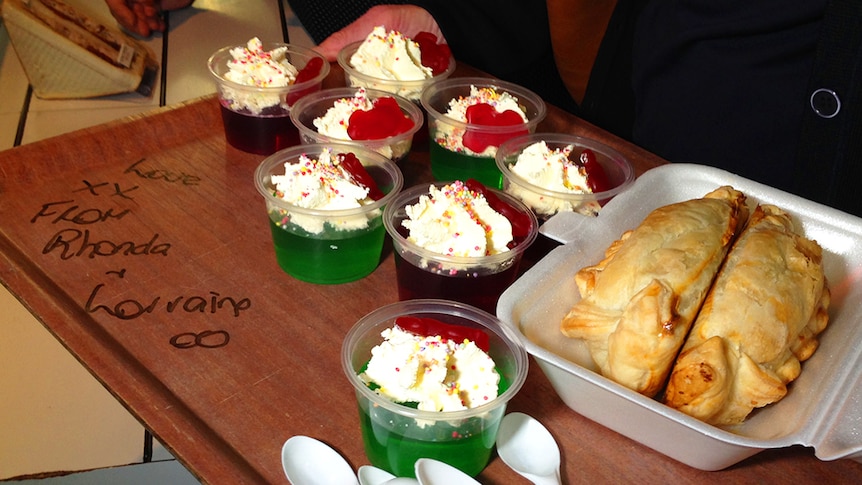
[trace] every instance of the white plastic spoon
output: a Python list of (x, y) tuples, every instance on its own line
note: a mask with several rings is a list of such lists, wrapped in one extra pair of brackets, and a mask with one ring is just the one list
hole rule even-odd
[(418, 485), (419, 482), (415, 479), (407, 477), (397, 477), (389, 472), (371, 465), (362, 465), (358, 471), (358, 476), (360, 485)]
[(503, 462), (519, 474), (537, 485), (545, 485), (560, 484), (560, 464), (561, 460), (559, 448), (551, 433), (538, 421), (523, 413), (514, 412), (505, 416), (501, 423), (496, 440), (497, 452)]
[(358, 470), (358, 477), (360, 485), (381, 485), (397, 477), (394, 475), (384, 470), (371, 465), (362, 465)]
[(414, 467), (417, 479), (420, 485), (481, 485), (480, 483), (462, 471), (452, 466), (440, 461), (428, 458), (420, 458), (416, 462)]
[(358, 485), (357, 477), (348, 462), (336, 451), (322, 442), (311, 437), (298, 435), (290, 438), (284, 443), (282, 450), (282, 463), (284, 472), (288, 480), (294, 485), (324, 485), (335, 484)]

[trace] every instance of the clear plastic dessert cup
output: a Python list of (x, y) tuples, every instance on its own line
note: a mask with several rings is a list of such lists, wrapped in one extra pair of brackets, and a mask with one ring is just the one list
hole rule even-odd
[(421, 93), (428, 85), (447, 78), (454, 72), (456, 65), (454, 58), (450, 56), (449, 65), (445, 71), (431, 78), (420, 80), (396, 80), (373, 76), (360, 72), (351, 64), (350, 60), (364, 41), (359, 41), (346, 45), (337, 56), (337, 62), (343, 68), (346, 85), (354, 87), (364, 87), (396, 94), (418, 104)]
[[(534, 211), (540, 221), (545, 221), (559, 212), (575, 212), (588, 216), (595, 216), (606, 202), (631, 186), (635, 179), (634, 168), (629, 160), (613, 148), (594, 140), (574, 135), (557, 133), (535, 133), (514, 138), (503, 143), (499, 148), (496, 155), (497, 166), (503, 175), (503, 190), (518, 198)], [(571, 145), (572, 152), (569, 158), (575, 162), (584, 150), (591, 150), (607, 181), (607, 189), (593, 193), (575, 193), (552, 190), (532, 182), (512, 170), (522, 152), (528, 147), (543, 140), (550, 150), (562, 150)]]
[[(402, 477), (413, 477), (415, 460), (425, 457), (431, 457), (449, 464), (472, 476), (479, 474), (487, 465), (493, 449), (501, 419), (511, 398), (515, 396), (525, 381), (528, 368), (527, 354), (515, 334), (492, 315), (467, 305), (443, 300), (414, 300), (391, 304), (373, 311), (359, 320), (347, 334), (342, 347), (342, 365), (348, 379), (355, 389), (363, 440), (367, 456), (373, 465)], [(466, 410), (437, 412), (420, 410), (391, 401), (371, 390), (359, 376), (370, 359), (372, 348), (382, 342), (381, 332), (393, 326), (396, 318), (405, 315), (434, 319), (445, 323), (478, 329), (488, 335), (490, 342), (489, 353), (501, 378), (497, 397), (485, 404)]]
[[(530, 221), (529, 234), (516, 241), (517, 245), (508, 251), (492, 255), (477, 257), (449, 256), (426, 249), (408, 240), (408, 230), (401, 224), (407, 217), (405, 206), (416, 204), (421, 196), (429, 194), (429, 183), (405, 189), (388, 204), (384, 212), (385, 227), (393, 242), (399, 300), (432, 298), (456, 301), (474, 306), (494, 314), (499, 297), (517, 278), (522, 257), (527, 249), (536, 239), (538, 232), (538, 221), (530, 209), (519, 200), (498, 190), (488, 189), (515, 209), (528, 217)], [(444, 186), (447, 182), (435, 182), (436, 187)]]
[(279, 47), (287, 47), (286, 59), (300, 71), (313, 59), (319, 59), (321, 66), (319, 73), (311, 78), (288, 86), (268, 87), (260, 87), (240, 84), (226, 79), (225, 75), (229, 70), (227, 61), (232, 60), (230, 50), (244, 45), (225, 47), (215, 52), (207, 61), (208, 68), (215, 81), (224, 125), (226, 140), (231, 146), (246, 152), (263, 155), (270, 155), (279, 150), (299, 144), (299, 135), (289, 116), (292, 105), (304, 96), (321, 89), (322, 82), (330, 72), (330, 64), (322, 56), (311, 50), (288, 44), (274, 43), (264, 43), (263, 47), (267, 52)]
[(403, 114), (413, 122), (413, 127), (409, 130), (397, 135), (378, 139), (360, 140), (348, 140), (332, 137), (319, 133), (317, 127), (313, 124), (315, 119), (324, 116), (329, 109), (333, 107), (336, 101), (345, 98), (353, 98), (357, 92), (358, 88), (345, 87), (325, 89), (305, 96), (292, 107), (290, 117), (299, 132), (301, 143), (353, 142), (375, 151), (397, 162), (406, 157), (411, 148), (414, 135), (422, 126), (424, 122), (424, 116), (418, 106), (406, 99), (394, 94), (378, 90), (366, 89), (366, 95), (371, 101), (385, 97), (391, 97), (397, 102)]
[[(337, 284), (361, 279), (375, 270), (380, 261), (385, 234), (382, 218), (383, 209), (401, 190), (403, 178), (396, 164), (378, 153), (353, 144), (317, 144), (297, 146), (282, 150), (264, 159), (255, 171), (256, 190), (264, 197), (278, 265), (288, 274), (300, 280), (321, 284)], [(316, 160), (326, 147), (334, 153), (354, 153), (384, 195), (381, 199), (357, 208), (325, 210), (300, 207), (276, 196), (272, 175), (285, 175), (285, 163), (296, 164), (302, 154)]]
[[(423, 92), (420, 101), (427, 114), (431, 171), (435, 180), (464, 180), (473, 178), (490, 187), (502, 188), (502, 175), (495, 162), (496, 149), (501, 143), (510, 138), (535, 132), (537, 126), (546, 116), (546, 105), (536, 93), (515, 84), (495, 79), (476, 77), (446, 79), (430, 86)], [(507, 92), (518, 99), (519, 103), (527, 118), (527, 123), (505, 126), (497, 126), (490, 124), (467, 123), (446, 116), (451, 100), (469, 97), (473, 86), (477, 88), (493, 88), (498, 92)], [(483, 138), (491, 142), (483, 152), (477, 153), (464, 148), (462, 141), (464, 135)]]

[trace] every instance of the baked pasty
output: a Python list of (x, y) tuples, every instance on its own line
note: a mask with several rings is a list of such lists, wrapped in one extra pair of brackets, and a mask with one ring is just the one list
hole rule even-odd
[(787, 393), (786, 384), (800, 375), (800, 362), (809, 358), (818, 346), (817, 336), (827, 325), (830, 295), (822, 267), (822, 249), (818, 244), (797, 234), (788, 215), (776, 206), (764, 205), (757, 208), (730, 253), (692, 328), (672, 372), (665, 395), (665, 403), (710, 424), (727, 425), (741, 423), (753, 409), (779, 400)]
[(593, 359), (603, 375), (646, 396), (653, 397), (664, 387), (669, 371), (724, 257), (747, 216), (746, 196), (729, 186), (719, 188), (703, 197), (661, 207), (651, 212), (637, 228), (626, 232), (606, 250), (604, 259), (595, 265), (583, 268), (574, 277), (582, 298), (563, 319), (560, 328), (565, 336), (586, 340)]

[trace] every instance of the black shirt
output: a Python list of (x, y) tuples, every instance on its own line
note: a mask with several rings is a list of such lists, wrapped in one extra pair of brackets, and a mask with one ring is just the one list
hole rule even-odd
[(635, 34), (633, 61), (633, 86), (636, 102), (633, 140), (639, 145), (672, 161), (694, 162), (716, 166), (782, 189), (790, 189), (793, 181), (793, 160), (803, 112), (808, 104), (806, 89), (813, 62), (825, 0), (722, 0), (652, 1), (641, 14)]
[(577, 113), (578, 107), (568, 92), (557, 69), (553, 54), (545, 0), (416, 0), (407, 2), (423, 7), (433, 15), (448, 43), (456, 60), (484, 71), (491, 75), (520, 85), (536, 92), (547, 102), (565, 110)]
[[(457, 60), (536, 91), (546, 102), (570, 111), (673, 162), (691, 162), (713, 166), (862, 216), (862, 199), (854, 189), (862, 178), (862, 16), (857, 0), (619, 0), (601, 47), (581, 106), (576, 105), (564, 87), (554, 61), (544, 0), (419, 0), (406, 2), (424, 7), (436, 18)], [(812, 93), (820, 87), (837, 89), (843, 109), (833, 120), (814, 116), (810, 101)], [(308, 23), (300, 4), (317, 2), (289, 0), (304, 24)], [(347, 4), (379, 3), (375, 0), (345, 0)], [(830, 22), (840, 12), (839, 23)]]

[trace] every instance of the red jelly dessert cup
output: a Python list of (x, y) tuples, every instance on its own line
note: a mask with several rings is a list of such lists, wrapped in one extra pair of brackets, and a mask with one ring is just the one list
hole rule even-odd
[[(491, 313), (495, 312), (498, 298), (517, 278), (522, 257), (527, 248), (536, 240), (538, 232), (538, 222), (531, 210), (516, 198), (497, 190), (485, 188), (517, 212), (527, 222), (521, 234), (515, 236), (514, 246), (508, 251), (482, 257), (449, 256), (425, 249), (408, 239), (408, 230), (401, 224), (407, 217), (405, 206), (416, 204), (420, 197), (429, 193), (429, 183), (404, 190), (387, 205), (383, 216), (386, 229), (393, 241), (398, 289), (400, 300), (435, 298), (457, 301), (477, 307)], [(446, 182), (434, 182), (435, 186), (444, 186)]]
[(323, 81), (330, 71), (330, 64), (319, 54), (309, 49), (281, 43), (263, 43), (263, 49), (268, 52), (281, 47), (286, 47), (286, 60), (300, 71), (296, 81), (293, 85), (262, 87), (239, 84), (226, 78), (225, 74), (229, 71), (228, 62), (233, 59), (230, 50), (246, 46), (229, 46), (216, 51), (207, 61), (208, 68), (215, 81), (223, 119), (226, 139), (230, 145), (242, 151), (263, 155), (269, 155), (279, 150), (299, 144), (299, 134), (289, 118), (291, 106), (305, 95), (320, 90)]

